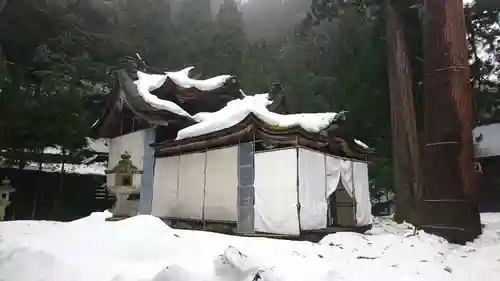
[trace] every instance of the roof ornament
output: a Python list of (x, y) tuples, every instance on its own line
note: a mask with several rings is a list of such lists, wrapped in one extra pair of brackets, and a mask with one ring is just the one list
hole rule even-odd
[(239, 91), (241, 94), (243, 98), (247, 96), (241, 88), (240, 87)]
[(279, 81), (276, 81), (272, 83), (271, 86), (269, 93), (271, 100), (275, 100), (278, 96), (283, 95), (284, 95), (284, 88), (283, 84)]
[(147, 65), (142, 58), (137, 52), (136, 55), (136, 60), (137, 70), (143, 72), (147, 73)]
[(348, 113), (348, 111), (340, 111), (340, 112), (336, 114), (335, 119), (337, 121), (344, 121), (346, 120), (346, 116)]

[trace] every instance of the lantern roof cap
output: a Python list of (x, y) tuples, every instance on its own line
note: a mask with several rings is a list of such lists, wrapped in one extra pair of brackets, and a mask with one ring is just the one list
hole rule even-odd
[(123, 174), (142, 174), (144, 170), (141, 170), (134, 165), (131, 160), (131, 155), (127, 152), (129, 151), (125, 151), (121, 156), (121, 160), (119, 160), (117, 165), (111, 169), (105, 171), (106, 174), (120, 173)]

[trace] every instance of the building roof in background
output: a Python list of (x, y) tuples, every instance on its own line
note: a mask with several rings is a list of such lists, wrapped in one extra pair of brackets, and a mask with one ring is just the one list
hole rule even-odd
[(477, 127), (473, 131), (475, 147), (476, 145), (475, 154), (476, 158), (484, 158), (491, 157), (500, 156), (500, 123), (491, 124)]

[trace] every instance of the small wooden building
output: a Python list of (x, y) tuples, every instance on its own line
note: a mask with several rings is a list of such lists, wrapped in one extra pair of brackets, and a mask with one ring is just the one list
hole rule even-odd
[(474, 139), (476, 147), (476, 159), (479, 163), (480, 172), (478, 185), (479, 193), (479, 206), (481, 212), (500, 212), (500, 123), (494, 123), (476, 127), (474, 130)]
[(87, 139), (88, 145), (72, 154), (64, 153), (60, 147), (46, 147), (42, 153), (34, 153), (26, 152), (25, 159), (29, 159), (21, 169), (16, 165), (12, 165), (12, 161), (8, 161), (10, 155), (7, 151), (0, 154), (0, 179), (7, 177), (11, 180), (12, 185), (17, 191), (11, 195), (12, 204), (7, 208), (6, 220), (25, 220), (25, 219), (70, 221), (87, 216), (96, 211), (103, 211), (112, 206), (114, 199), (102, 186), (106, 179), (105, 174), (108, 151), (105, 140), (100, 140)]
[(367, 157), (372, 151), (360, 141), (354, 139), (343, 124), (345, 114), (327, 113), (291, 114), (281, 87), (276, 83), (268, 94), (246, 96), (240, 88), (235, 77), (225, 75), (203, 80), (190, 79), (189, 68), (178, 72), (152, 73), (146, 69), (137, 72), (138, 79), (134, 81), (126, 71), (118, 72), (115, 86), (111, 92), (103, 115), (95, 126), (102, 137), (110, 138), (109, 164), (113, 165), (124, 151), (129, 151), (133, 161), (144, 173), (141, 184), (140, 213), (158, 216), (174, 226), (194, 228), (208, 228), (212, 225), (227, 226), (229, 231), (241, 233), (268, 233), (284, 235), (298, 235), (305, 231), (325, 229), (331, 226), (357, 227), (371, 224), (371, 204), (369, 195)]

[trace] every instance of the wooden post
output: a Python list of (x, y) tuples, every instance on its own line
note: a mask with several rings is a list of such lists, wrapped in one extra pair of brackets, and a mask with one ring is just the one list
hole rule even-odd
[(403, 24), (399, 15), (390, 4), (390, 1), (386, 1), (386, 26), (390, 90), (391, 114), (392, 136), (394, 176), (394, 181), (396, 193), (396, 214), (395, 219), (398, 221), (408, 221), (415, 224), (417, 219), (416, 212), (420, 190), (420, 152), (416, 127), (416, 118), (413, 98), (411, 66), (409, 59), (404, 35)]
[(473, 165), (473, 138), (472, 134), (473, 118), (471, 91), (469, 81), (470, 72), (468, 62), (468, 53), (463, 4), (461, 0), (424, 0), (424, 9), (425, 88), (424, 101), (425, 112), (424, 117), (424, 138), (425, 142), (424, 153), (424, 204), (421, 215), (423, 221), (420, 227), (427, 231), (444, 237), (452, 242), (461, 243), (472, 240), (480, 234), (481, 228), (476, 199), (476, 192), (475, 173)]

